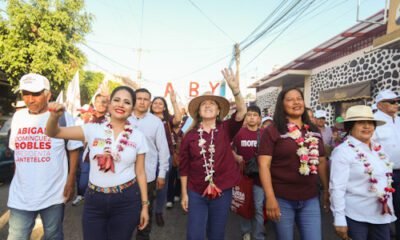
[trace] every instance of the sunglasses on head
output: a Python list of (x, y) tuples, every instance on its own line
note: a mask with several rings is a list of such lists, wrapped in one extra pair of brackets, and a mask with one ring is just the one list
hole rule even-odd
[(26, 91), (22, 91), (22, 95), (24, 96), (28, 96), (30, 95), (35, 97), (40, 96), (41, 96), (44, 91), (43, 89), (42, 91), (38, 92), (32, 92)]
[(393, 105), (394, 104), (398, 104), (399, 102), (399, 100), (398, 100), (392, 99), (394, 100), (385, 100), (381, 102), (392, 104)]

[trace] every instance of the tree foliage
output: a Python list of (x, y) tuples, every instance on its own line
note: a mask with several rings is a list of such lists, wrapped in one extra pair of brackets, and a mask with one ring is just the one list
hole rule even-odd
[[(84, 104), (88, 104), (93, 96), (96, 92), (103, 81), (105, 76), (104, 74), (100, 72), (88, 71), (80, 71), (80, 83), (81, 99), (81, 103)], [(114, 88), (119, 86), (122, 84), (112, 79), (111, 78), (106, 86), (103, 86), (107, 89), (102, 89), (102, 92), (106, 92), (111, 93)]]
[(86, 34), (90, 31), (92, 16), (84, 11), (84, 0), (7, 0), (6, 17), (0, 19), (0, 69), (4, 71), (12, 86), (16, 86), (22, 75), (31, 72), (39, 73), (45, 76), (51, 81), (52, 89), (56, 92), (62, 89), (67, 82), (72, 78), (76, 71), (82, 67), (87, 60), (76, 44), (82, 43)]

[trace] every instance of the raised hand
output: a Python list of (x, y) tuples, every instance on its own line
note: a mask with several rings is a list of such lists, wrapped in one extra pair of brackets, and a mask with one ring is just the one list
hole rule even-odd
[(240, 91), (239, 76), (238, 76), (232, 72), (234, 71), (230, 68), (224, 68), (221, 72), (230, 89), (231, 89), (233, 94), (239, 93)]
[(177, 102), (176, 101), (176, 95), (174, 90), (172, 90), (168, 93), (170, 93), (170, 97), (171, 103)]
[(48, 111), (52, 114), (50, 115), (54, 116), (58, 118), (61, 117), (65, 110), (65, 107), (61, 104), (54, 102), (52, 102), (48, 104)]

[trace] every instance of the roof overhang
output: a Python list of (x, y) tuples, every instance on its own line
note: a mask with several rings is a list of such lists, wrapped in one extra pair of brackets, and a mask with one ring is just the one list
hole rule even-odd
[(275, 76), (266, 80), (261, 79), (260, 84), (256, 87), (270, 87), (274, 86), (275, 87), (282, 86), (283, 84), (296, 86), (304, 83), (304, 80), (306, 76), (310, 76), (311, 74), (311, 70), (287, 70), (283, 72), (282, 72)]

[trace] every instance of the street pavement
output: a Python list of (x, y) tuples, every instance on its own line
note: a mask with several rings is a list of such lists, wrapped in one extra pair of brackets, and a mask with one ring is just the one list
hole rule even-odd
[[(154, 221), (151, 237), (152, 240), (184, 240), (186, 232), (186, 224), (187, 218), (183, 211), (177, 203), (176, 206), (170, 210), (165, 210), (164, 215), (165, 223), (165, 227), (158, 227)], [(66, 206), (65, 213), (64, 228), (65, 240), (82, 240), (81, 218), (83, 209), (83, 204), (75, 207), (68, 203)], [(4, 240), (7, 239), (8, 225), (8, 217), (9, 213), (6, 205), (8, 196), (9, 184), (7, 183), (0, 186), (0, 240)], [(241, 240), (239, 217), (231, 212), (226, 229), (226, 240)], [(323, 240), (333, 240), (339, 239), (335, 236), (332, 224), (332, 219), (330, 214), (323, 213)], [(43, 236), (43, 232), (40, 219), (37, 219), (35, 227), (30, 240), (39, 240)], [(266, 227), (267, 235), (266, 239), (271, 240), (276, 239), (272, 229), (272, 224), (267, 222)], [(300, 239), (297, 233), (295, 239)]]

